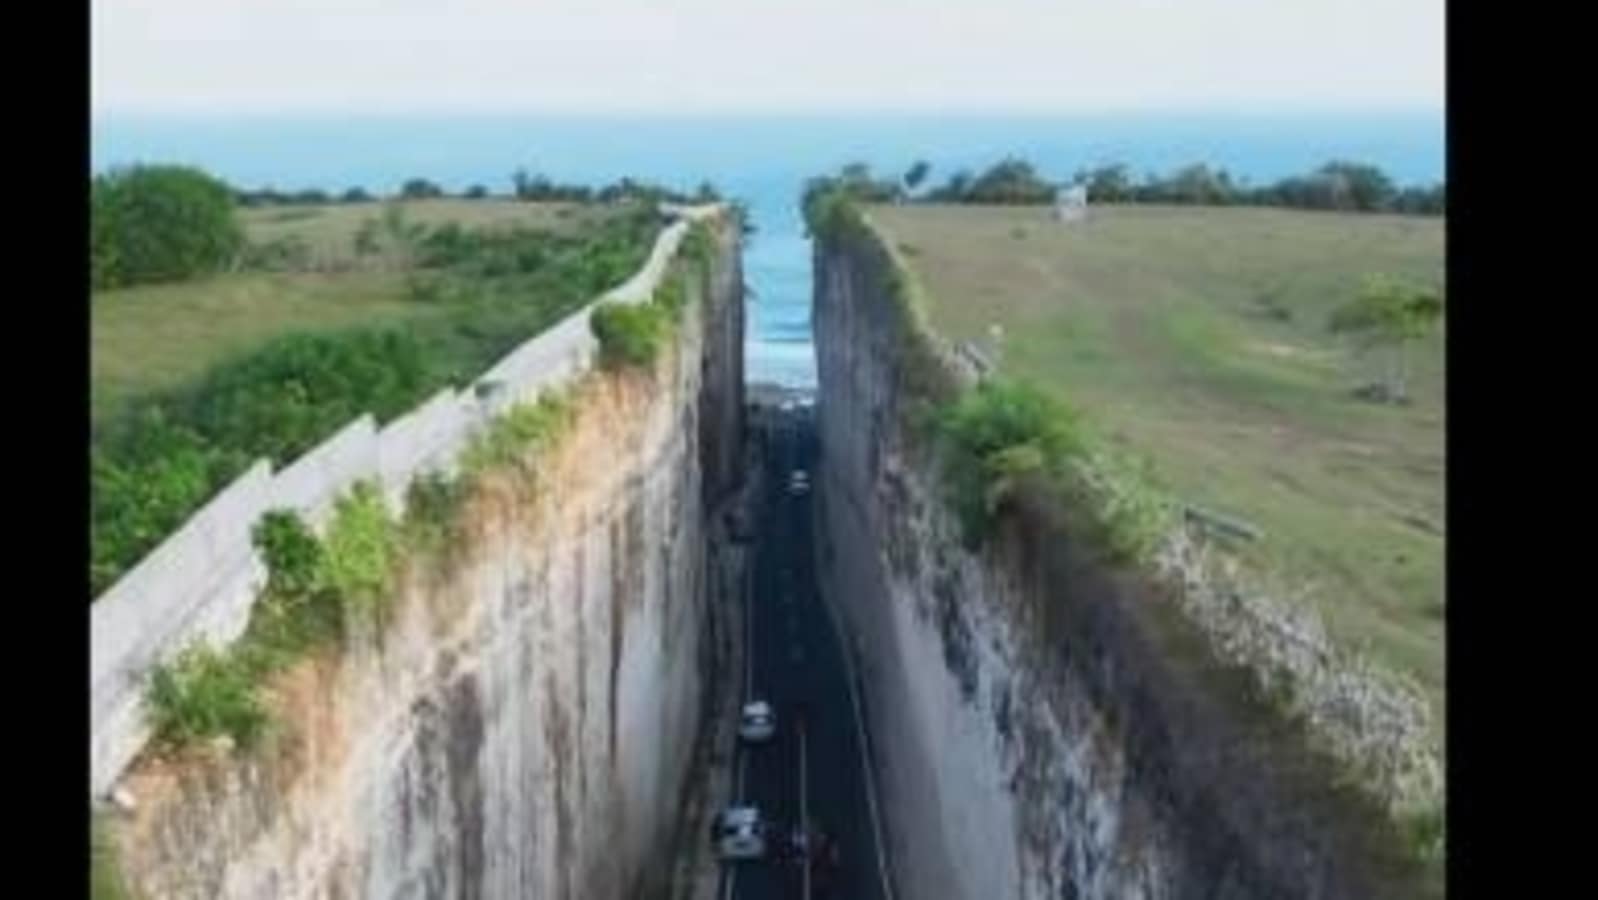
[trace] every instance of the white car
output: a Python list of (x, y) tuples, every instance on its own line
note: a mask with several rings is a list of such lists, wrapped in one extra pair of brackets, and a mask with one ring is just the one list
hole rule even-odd
[(789, 486), (790, 493), (797, 496), (808, 493), (810, 486), (808, 474), (803, 469), (797, 469), (791, 472)]
[(765, 825), (755, 807), (732, 807), (719, 814), (713, 825), (713, 836), (721, 859), (732, 861), (761, 859), (766, 853)]
[(738, 731), (740, 737), (747, 742), (756, 743), (768, 741), (773, 737), (776, 725), (774, 711), (767, 701), (755, 701), (743, 706)]

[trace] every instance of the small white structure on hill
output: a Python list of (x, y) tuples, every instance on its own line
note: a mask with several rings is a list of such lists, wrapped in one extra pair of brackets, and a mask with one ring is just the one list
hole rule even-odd
[(1055, 200), (1055, 216), (1058, 221), (1065, 222), (1081, 221), (1085, 218), (1087, 207), (1087, 193), (1085, 185), (1071, 185), (1057, 189)]

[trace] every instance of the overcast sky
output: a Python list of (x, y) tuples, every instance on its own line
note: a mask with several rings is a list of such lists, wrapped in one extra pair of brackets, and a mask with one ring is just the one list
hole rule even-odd
[(474, 112), (569, 111), (686, 113), (952, 109), (1000, 111), (1442, 109), (1444, 93), (1444, 0), (697, 0), (91, 0), (91, 87), (94, 112)]

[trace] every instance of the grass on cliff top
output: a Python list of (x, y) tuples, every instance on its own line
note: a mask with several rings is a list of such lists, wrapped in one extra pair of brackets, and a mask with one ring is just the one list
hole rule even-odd
[[(407, 289), (406, 272), (353, 266), (349, 271), (241, 272), (188, 281), (95, 292), (91, 295), (91, 420), (100, 423), (133, 398), (177, 387), (225, 359), (238, 356), (285, 332), (332, 332), (355, 326), (381, 326), (445, 314), (445, 305), (417, 301)], [(382, 218), (385, 204), (376, 202), (340, 205), (271, 207), (239, 211), (250, 242), (263, 243), (292, 236), (305, 242), (318, 263), (355, 262), (354, 237), (365, 221)], [(518, 226), (568, 232), (607, 213), (601, 208), (569, 204), (479, 200), (440, 199), (402, 202), (406, 221), (433, 226), (454, 222), (465, 228)]]
[(1444, 653), (1444, 366), (1441, 334), (1411, 349), (1413, 405), (1380, 406), (1355, 398), (1351, 389), (1376, 377), (1378, 357), (1359, 357), (1327, 332), (1327, 313), (1356, 294), (1366, 274), (1387, 273), (1441, 286), (1444, 268), (1444, 222), (1438, 219), (1243, 208), (1094, 207), (1083, 224), (1053, 222), (1047, 207), (872, 207), (868, 211), (924, 285), (931, 324), (939, 333), (987, 347), (990, 324), (1003, 326), (1002, 371), (1031, 379), (1085, 411), (1117, 441), (1152, 457), (1163, 481), (1188, 502), (1242, 519), (1264, 530), (1263, 539), (1240, 550), (1246, 565), (1303, 586), (1335, 638), (1415, 677), (1426, 690), (1441, 725)]

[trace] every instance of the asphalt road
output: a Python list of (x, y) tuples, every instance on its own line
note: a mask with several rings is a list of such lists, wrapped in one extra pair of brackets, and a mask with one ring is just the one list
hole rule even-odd
[(721, 897), (748, 900), (890, 900), (876, 845), (875, 812), (863, 763), (863, 738), (837, 633), (818, 592), (812, 548), (811, 495), (791, 495), (788, 476), (796, 467), (810, 471), (814, 456), (814, 432), (806, 413), (800, 410), (764, 432), (765, 493), (755, 535), (755, 563), (747, 596), (745, 699), (765, 699), (776, 706), (778, 731), (770, 743), (739, 748), (733, 787), (739, 801), (757, 806), (777, 834), (785, 834), (807, 816), (812, 830), (831, 837), (838, 849), (836, 868), (785, 862), (772, 852), (766, 860), (724, 867)]

